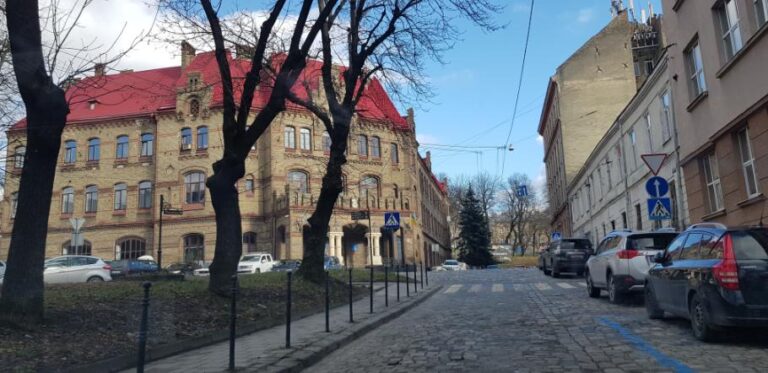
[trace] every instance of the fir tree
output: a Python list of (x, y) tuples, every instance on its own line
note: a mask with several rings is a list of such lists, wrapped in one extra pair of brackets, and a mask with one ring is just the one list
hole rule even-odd
[(479, 202), (470, 186), (461, 202), (461, 210), (459, 218), (460, 230), (459, 259), (471, 266), (486, 266), (494, 263), (490, 250), (490, 233), (489, 226)]

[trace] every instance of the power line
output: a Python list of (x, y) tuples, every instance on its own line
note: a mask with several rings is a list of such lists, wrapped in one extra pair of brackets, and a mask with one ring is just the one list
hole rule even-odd
[[(521, 67), (515, 101), (513, 111), (512, 120), (504, 146), (508, 146), (514, 125), (518, 107), (525, 67), (530, 37), (535, 0), (531, 0), (531, 5), (529, 14), (527, 30)], [(502, 167), (500, 175), (503, 176), (505, 167), (506, 155), (502, 159)]]

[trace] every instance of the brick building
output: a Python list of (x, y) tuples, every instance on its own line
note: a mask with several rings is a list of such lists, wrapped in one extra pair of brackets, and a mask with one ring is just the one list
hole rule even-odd
[[(105, 66), (96, 66), (94, 75), (73, 83), (66, 93), (71, 103), (55, 178), (45, 256), (86, 253), (107, 259), (128, 258), (157, 254), (161, 195), (169, 208), (182, 210), (182, 215), (164, 214), (162, 237), (163, 264), (212, 260), (215, 238), (214, 211), (206, 192), (205, 182), (222, 151), (221, 123), (222, 89), (213, 52), (198, 53), (188, 44), (182, 43), (181, 66), (135, 72), (105, 73)], [(353, 123), (344, 178), (345, 188), (331, 220), (327, 253), (352, 266), (428, 260), (440, 261), (451, 254), (447, 227), (448, 205), (444, 185), (432, 176), (428, 161), (419, 157), (413, 112), (401, 117), (379, 82), (374, 79), (368, 86)], [(244, 252), (269, 252), (279, 259), (301, 259), (303, 251), (302, 230), (317, 201), (331, 141), (319, 120), (302, 108), (289, 104), (288, 110), (279, 116), (258, 140), (246, 162), (246, 175), (239, 183)], [(15, 194), (24, 160), (25, 124), (23, 120), (8, 130), (9, 149), (0, 248), (0, 257), (6, 257), (16, 204)], [(404, 218), (401, 230), (392, 235), (382, 230), (384, 211), (399, 211)], [(73, 245), (70, 218), (85, 218), (82, 245)], [(318, 88), (319, 61), (311, 61), (301, 79)], [(234, 79), (242, 78), (249, 67), (249, 60), (230, 56)], [(254, 111), (262, 107), (270, 88), (258, 87), (254, 100)], [(367, 220), (351, 221), (350, 212), (370, 209), (372, 230)], [(303, 84), (297, 84), (297, 94), (306, 95)]]

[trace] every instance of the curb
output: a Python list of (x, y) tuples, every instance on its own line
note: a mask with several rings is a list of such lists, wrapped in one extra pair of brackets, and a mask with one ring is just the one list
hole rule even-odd
[(275, 362), (260, 366), (254, 366), (236, 369), (240, 372), (274, 372), (287, 373), (299, 372), (312, 366), (333, 352), (364, 336), (370, 332), (402, 315), (425, 301), (440, 290), (443, 286), (439, 285), (426, 291), (418, 298), (390, 312), (381, 314), (377, 317), (360, 322), (358, 328), (353, 327), (342, 332), (312, 343), (294, 351), (289, 352)]

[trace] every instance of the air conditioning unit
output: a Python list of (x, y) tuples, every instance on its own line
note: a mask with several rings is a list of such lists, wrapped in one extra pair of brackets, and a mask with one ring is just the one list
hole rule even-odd
[(192, 149), (192, 145), (191, 143), (187, 143), (187, 144), (182, 143), (180, 148), (182, 149), (180, 150), (190, 150)]

